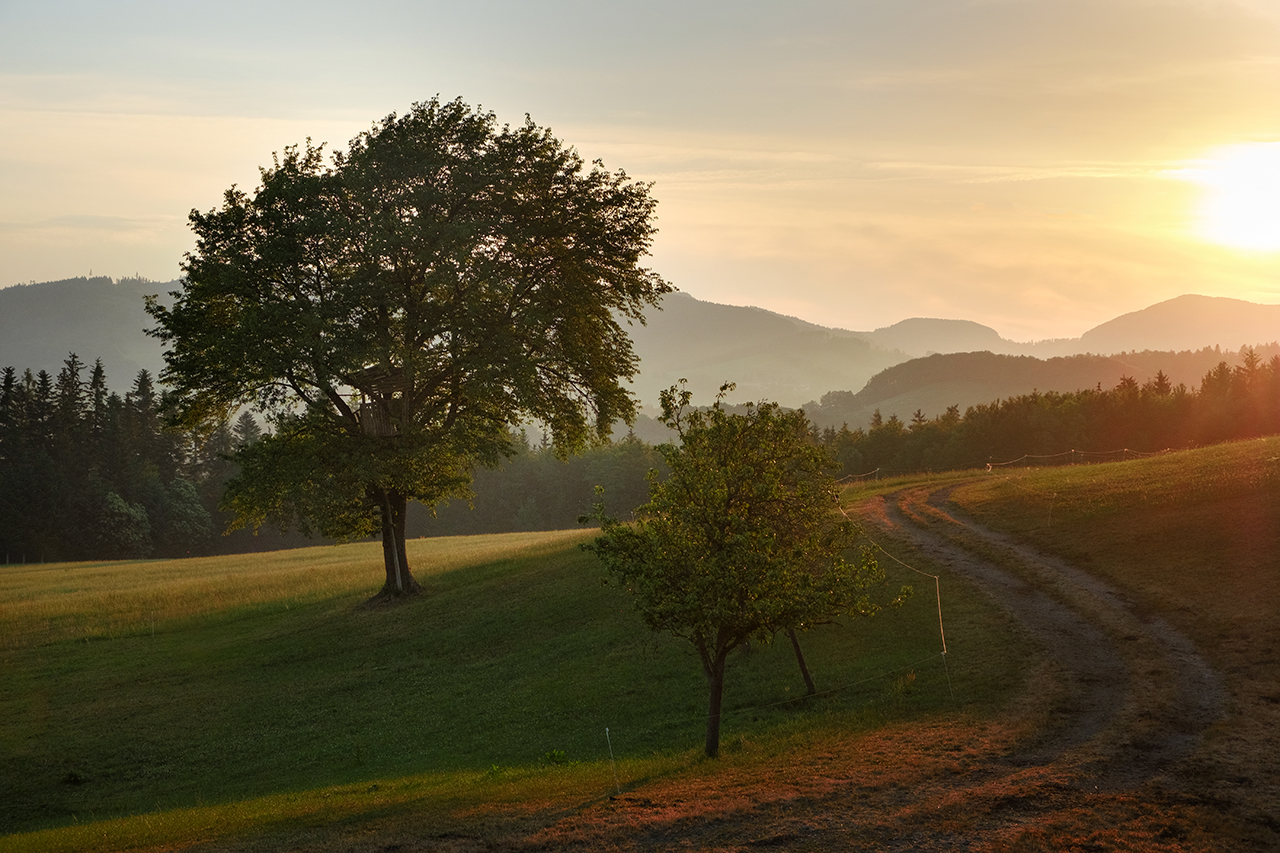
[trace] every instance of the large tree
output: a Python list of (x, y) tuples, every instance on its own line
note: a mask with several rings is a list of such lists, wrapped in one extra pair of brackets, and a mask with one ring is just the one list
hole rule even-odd
[(650, 186), (583, 160), (531, 120), (512, 128), (461, 102), (432, 100), (377, 123), (325, 163), (319, 147), (288, 148), (261, 172), (261, 184), (252, 195), (232, 186), (219, 209), (189, 216), (198, 243), (182, 265), (184, 277), (170, 308), (150, 299), (155, 335), (168, 345), (163, 379), (175, 389), (172, 419), (188, 427), (225, 421), (237, 407), (252, 405), (266, 416), (273, 433), (237, 451), (242, 473), (230, 484), (226, 501), (241, 524), (292, 523), (343, 538), (382, 533), (387, 595), (416, 591), (404, 548), (405, 507), (410, 498), (432, 503), (465, 491), (473, 464), (495, 461), (509, 450), (510, 426), (527, 418), (543, 424), (565, 452), (634, 415), (634, 402), (619, 381), (633, 376), (638, 364), (625, 328), (672, 288), (641, 263), (655, 234)]
[(662, 421), (677, 431), (680, 442), (658, 447), (671, 471), (664, 480), (651, 473), (649, 502), (637, 510), (634, 524), (605, 517), (598, 509), (603, 534), (588, 546), (634, 595), (635, 606), (649, 626), (692, 643), (708, 678), (709, 696), (705, 751), (711, 758), (718, 754), (722, 695), (729, 652), (753, 639), (768, 643), (778, 632), (790, 633), (845, 615), (869, 614), (878, 609), (867, 591), (885, 577), (868, 552), (852, 563), (843, 556), (859, 534), (853, 524), (838, 513), (838, 492), (831, 473), (836, 463), (812, 437), (804, 410), (784, 411), (775, 403), (746, 404), (739, 413), (730, 412), (721, 404), (726, 385), (710, 410), (691, 409), (689, 392), (674, 387), (661, 393)]

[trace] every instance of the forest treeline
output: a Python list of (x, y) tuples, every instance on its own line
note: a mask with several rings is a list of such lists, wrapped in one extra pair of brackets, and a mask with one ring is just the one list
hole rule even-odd
[[(225, 535), (230, 515), (218, 510), (223, 490), (237, 472), (234, 450), (261, 437), (260, 425), (247, 412), (205, 437), (164, 428), (160, 413), (165, 397), (146, 370), (139, 371), (125, 395), (110, 391), (101, 359), (89, 367), (72, 353), (57, 375), (5, 368), (0, 383), (0, 557), (7, 563), (163, 557), (266, 550), (317, 543), (296, 533), (241, 530)], [(1129, 450), (1151, 452), (1280, 433), (1280, 355), (1265, 361), (1253, 350), (1246, 350), (1236, 368), (1223, 361), (1205, 374), (1197, 388), (1171, 383), (1162, 371), (1143, 382), (1124, 376), (1114, 388), (1025, 394), (961, 410), (955, 405), (931, 419), (918, 410), (906, 420), (876, 412), (868, 428), (813, 428), (814, 441), (826, 444), (843, 466), (842, 475), (891, 474), (981, 467), (1022, 457)], [(597, 499), (595, 488), (601, 485), (608, 514), (624, 519), (648, 498), (647, 471), (662, 468), (661, 455), (633, 434), (562, 460), (547, 443), (531, 444), (524, 435), (513, 436), (515, 453), (498, 468), (476, 470), (471, 501), (456, 499), (431, 511), (414, 504), (406, 528), (410, 537), (572, 528)]]
[(930, 419), (918, 410), (905, 422), (895, 414), (885, 419), (877, 409), (867, 429), (825, 428), (818, 433), (840, 461), (846, 476), (878, 471), (880, 475), (973, 468), (1029, 456), (1052, 456), (1076, 450), (1075, 461), (1088, 461), (1089, 455), (1125, 450), (1149, 453), (1280, 433), (1280, 355), (1264, 361), (1254, 349), (1246, 348), (1236, 368), (1223, 361), (1204, 375), (1198, 388), (1172, 384), (1162, 370), (1142, 383), (1125, 375), (1113, 389), (1096, 388), (1070, 392), (1034, 392), (970, 407), (962, 415), (957, 405)]
[[(124, 395), (111, 391), (101, 359), (89, 366), (72, 353), (57, 374), (6, 367), (0, 379), (0, 561), (8, 563), (188, 556), (269, 550), (326, 542), (268, 528), (226, 532), (232, 514), (218, 509), (226, 485), (238, 472), (233, 452), (263, 435), (258, 422), (247, 412), (205, 436), (164, 428), (161, 411), (165, 398), (148, 371), (140, 370)], [(523, 435), (513, 436), (516, 453), (500, 470), (477, 470), (474, 501), (456, 500), (439, 507), (434, 518), (426, 508), (415, 504), (408, 524), (412, 536), (571, 528), (595, 500), (595, 485), (603, 485), (610, 510), (624, 517), (647, 498), (646, 471), (661, 467), (661, 458), (651, 446), (630, 436), (562, 461), (548, 445), (531, 446)]]
[(0, 555), (7, 563), (197, 555), (220, 551), (219, 522), (226, 522), (217, 508), (223, 488), (235, 469), (228, 457), (237, 442), (250, 441), (257, 437), (257, 423), (248, 417), (234, 429), (229, 424), (201, 442), (192, 435), (164, 429), (159, 413), (163, 398), (146, 369), (139, 372), (125, 395), (109, 391), (105, 367), (100, 359), (90, 367), (72, 353), (56, 376), (6, 367), (0, 379)]
[(654, 446), (630, 434), (609, 443), (594, 446), (581, 453), (561, 460), (548, 444), (531, 445), (524, 434), (515, 437), (516, 453), (498, 468), (475, 470), (471, 500), (454, 500), (437, 507), (433, 516), (420, 504), (413, 505), (406, 525), (408, 536), (427, 536), (564, 529), (578, 526), (578, 519), (602, 500), (609, 515), (628, 520), (634, 509), (648, 501), (647, 473), (652, 469), (665, 476), (666, 464)]

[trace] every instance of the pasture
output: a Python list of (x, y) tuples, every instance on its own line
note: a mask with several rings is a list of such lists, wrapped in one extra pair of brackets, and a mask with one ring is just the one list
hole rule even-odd
[[(705, 720), (705, 680), (692, 650), (644, 628), (624, 591), (605, 585), (599, 564), (578, 548), (590, 531), (411, 540), (409, 558), (427, 594), (396, 606), (366, 604), (382, 580), (380, 545), (362, 543), (251, 555), (169, 561), (7, 566), (0, 569), (0, 831), (0, 850), (168, 849), (233, 838), (321, 831), (399, 815), (427, 835), (464, 831), (508, 833), (662, 776), (715, 770), (698, 757)], [(723, 767), (786, 751), (789, 739), (814, 742), (964, 708), (981, 714), (999, 705), (1025, 662), (998, 653), (1013, 642), (1005, 621), (981, 596), (962, 586), (945, 589), (951, 688), (941, 661), (933, 581), (901, 608), (801, 635), (820, 694), (808, 699), (788, 643), (776, 643), (734, 656), (726, 684)], [(921, 579), (890, 566), (890, 589)], [(500, 820), (476, 815), (501, 806), (513, 810)]]
[[(413, 540), (410, 558), (427, 594), (393, 607), (365, 603), (383, 580), (379, 545), (358, 544), (185, 561), (8, 566), (0, 570), (0, 850), (113, 850), (660, 849), (680, 841), (703, 847), (878, 850), (910, 838), (976, 844), (983, 849), (1266, 850), (1280, 841), (1276, 755), (1280, 755), (1280, 561), (1280, 439), (1261, 439), (1106, 465), (964, 473), (859, 485), (845, 494), (880, 546), (891, 589), (910, 582), (916, 593), (901, 609), (814, 630), (801, 638), (821, 694), (808, 699), (787, 643), (753, 648), (730, 662), (721, 759), (701, 758), (706, 682), (690, 649), (644, 628), (623, 591), (602, 583), (602, 569), (578, 547), (590, 530)], [(914, 492), (947, 494), (945, 510), (1080, 568), (1114, 588), (1139, 619), (1164, 620), (1191, 639), (1223, 680), (1226, 713), (1204, 731), (1191, 755), (1139, 789), (1093, 790), (1070, 762), (1025, 766), (1007, 757), (1031, 754), (1053, 716), (1056, 670), (1030, 631), (918, 546), (919, 537), (874, 522), (884, 498)], [(942, 666), (933, 579), (911, 569), (938, 574), (949, 655)], [(1130, 671), (1137, 697), (1150, 692), (1140, 665)], [(1110, 638), (1122, 652), (1133, 637)]]
[(1138, 612), (1164, 619), (1190, 638), (1219, 673), (1229, 696), (1227, 715), (1209, 731), (1204, 744), (1183, 772), (1189, 791), (1217, 809), (1231, 844), (1272, 850), (1280, 841), (1280, 823), (1275, 808), (1280, 799), (1280, 438), (1274, 437), (1219, 445), (1135, 461), (1103, 465), (1002, 472), (959, 488), (952, 494), (955, 505), (989, 528), (1005, 531), (1106, 581), (1132, 600)]

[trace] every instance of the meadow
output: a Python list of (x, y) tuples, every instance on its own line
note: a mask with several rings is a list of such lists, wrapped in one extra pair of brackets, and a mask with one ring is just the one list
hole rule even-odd
[[(357, 824), (404, 812), (423, 833), (508, 831), (659, 778), (759, 761), (776, 763), (794, 741), (812, 743), (940, 714), (985, 713), (1003, 702), (1026, 661), (1003, 653), (1015, 640), (1006, 620), (979, 594), (959, 583), (943, 587), (951, 665), (943, 668), (932, 579), (901, 608), (801, 635), (820, 694), (809, 699), (786, 641), (735, 654), (726, 683), (723, 763), (699, 758), (706, 709), (705, 680), (692, 650), (644, 627), (623, 590), (604, 584), (599, 564), (579, 548), (591, 531), (412, 539), (409, 558), (427, 594), (396, 606), (369, 604), (384, 571), (376, 542), (319, 547), (264, 554), (177, 560), (4, 566), (0, 571), (0, 850), (174, 849), (198, 843)], [(923, 580), (893, 563), (888, 588)], [(513, 811), (500, 821), (478, 814), (505, 802)]]
[[(1004, 759), (1035, 742), (1054, 692), (1052, 663), (990, 598), (912, 547), (912, 537), (868, 524), (893, 588), (910, 582), (916, 593), (901, 609), (814, 630), (801, 637), (820, 692), (809, 699), (787, 643), (753, 647), (730, 662), (721, 759), (702, 758), (706, 682), (690, 649), (644, 628), (628, 598), (579, 547), (591, 530), (411, 540), (411, 560), (427, 594), (396, 606), (369, 604), (383, 577), (379, 545), (363, 543), (219, 558), (4, 566), (0, 581), (0, 851), (360, 849), (665, 849), (673, 839), (729, 848), (775, 843), (800, 849), (885, 849), (904, 838), (965, 839), (983, 849), (1265, 850), (1280, 840), (1272, 808), (1280, 799), (1280, 679), (1280, 564), (1280, 439), (1272, 437), (1117, 463), (911, 477), (850, 487), (845, 502), (863, 511), (895, 493), (947, 490), (950, 511), (1066, 560), (1116, 587), (1140, 614), (1166, 620), (1192, 639), (1221, 675), (1230, 700), (1191, 758), (1141, 792), (1082, 789), (1055, 766), (1025, 769)], [(943, 667), (934, 579), (938, 575), (948, 654)]]

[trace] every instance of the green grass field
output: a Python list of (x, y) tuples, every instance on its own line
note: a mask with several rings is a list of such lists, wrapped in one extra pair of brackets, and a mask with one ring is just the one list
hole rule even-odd
[[(556, 789), (562, 802), (584, 802), (640, 780), (697, 766), (705, 720), (705, 680), (692, 650), (644, 628), (623, 591), (603, 584), (599, 564), (577, 547), (590, 533), (568, 532), (414, 540), (409, 557), (428, 594), (394, 607), (364, 604), (382, 581), (380, 545), (357, 544), (242, 556), (172, 561), (6, 566), (0, 572), (0, 849), (73, 850), (177, 847), (216, 837), (385, 816), (411, 804), (417, 818), (444, 827), (482, 804), (543, 798)], [(944, 587), (953, 689), (941, 664), (933, 583), (888, 563), (891, 588), (914, 582), (919, 593), (902, 608), (802, 636), (820, 695), (809, 701), (786, 641), (735, 655), (728, 674), (723, 735), (729, 756), (744, 744), (783, 743), (787, 737), (836, 738), (889, 721), (993, 706), (1017, 680), (1018, 662), (999, 652), (1013, 641), (1002, 618), (979, 596), (954, 583)], [(618, 762), (616, 784), (605, 729)]]
[[(566, 532), (413, 540), (410, 559), (428, 594), (395, 607), (364, 604), (383, 578), (379, 545), (366, 543), (205, 560), (0, 566), (0, 851), (169, 849), (236, 843), (240, 849), (281, 849), (304, 839), (402, 827), (411, 835), (533, 831), (558, 815), (661, 778), (743, 778), (785, 765), (791, 752), (855, 737), (887, 724), (960, 726), (994, 712), (1020, 694), (1030, 654), (1006, 619), (976, 592), (943, 572), (941, 588), (951, 669), (941, 668), (934, 582), (885, 559), (890, 589), (911, 582), (917, 593), (902, 609), (812, 632), (803, 641), (822, 695), (809, 701), (786, 642), (735, 655), (728, 676), (722, 759), (701, 759), (706, 686), (695, 656), (678, 642), (646, 631), (622, 590), (602, 584), (602, 570), (577, 547), (590, 532)], [(1212, 731), (1203, 764), (1206, 780), (1248, 778), (1261, 811), (1279, 795), (1264, 764), (1280, 750), (1280, 683), (1273, 663), (1280, 648), (1280, 439), (1265, 439), (1123, 463), (936, 477), (929, 482), (959, 483), (952, 500), (978, 519), (1095, 572), (1192, 636), (1226, 677), (1232, 715)], [(847, 494), (852, 502), (923, 480), (861, 485)], [(891, 554), (936, 573), (899, 543), (884, 541)]]

